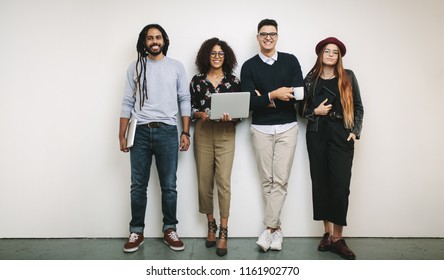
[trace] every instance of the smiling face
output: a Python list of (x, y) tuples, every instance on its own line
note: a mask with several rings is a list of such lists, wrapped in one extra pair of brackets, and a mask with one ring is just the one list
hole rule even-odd
[(146, 43), (147, 51), (149, 54), (149, 58), (159, 57), (162, 53), (164, 46), (164, 40), (161, 31), (156, 28), (151, 28), (147, 31), (146, 38)]
[(322, 56), (322, 61), (324, 65), (329, 66), (333, 66), (337, 64), (339, 56), (339, 49), (337, 45), (333, 44), (328, 44), (324, 49)]
[(219, 69), (222, 68), (224, 61), (224, 53), (221, 47), (222, 46), (216, 45), (212, 48), (210, 55), (210, 62), (211, 68), (215, 69)]
[(261, 27), (257, 36), (257, 39), (259, 43), (261, 52), (265, 55), (270, 56), (274, 54), (278, 38), (277, 29), (275, 26), (269, 25), (265, 25)]

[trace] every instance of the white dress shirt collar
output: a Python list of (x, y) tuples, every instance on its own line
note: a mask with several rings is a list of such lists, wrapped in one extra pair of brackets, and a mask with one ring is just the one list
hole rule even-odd
[(260, 52), (259, 51), (259, 55), (261, 59), (263, 62), (268, 64), (271, 65), (276, 61), (277, 61), (278, 57), (278, 53), (277, 51), (272, 55), (274, 56), (268, 57), (266, 56)]

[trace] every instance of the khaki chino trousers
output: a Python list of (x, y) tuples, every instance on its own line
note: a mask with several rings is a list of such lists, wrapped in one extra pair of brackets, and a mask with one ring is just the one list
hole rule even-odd
[(255, 153), (261, 182), (263, 199), (265, 207), (264, 223), (266, 227), (277, 228), (281, 226), (280, 215), (287, 193), (288, 181), (292, 167), (297, 141), (298, 127), (297, 125), (292, 128), (282, 133), (274, 134), (266, 134), (259, 131), (252, 127), (250, 130), (251, 132), (253, 146)]
[(196, 122), (194, 133), (194, 151), (196, 164), (198, 184), (199, 212), (205, 214), (213, 214), (214, 208), (213, 201), (214, 187), (216, 183), (218, 197), (220, 216), (222, 218), (228, 218), (230, 210), (231, 190), (231, 176), (234, 157), (235, 145), (235, 124), (232, 122), (217, 122), (209, 120), (203, 121), (199, 118)]

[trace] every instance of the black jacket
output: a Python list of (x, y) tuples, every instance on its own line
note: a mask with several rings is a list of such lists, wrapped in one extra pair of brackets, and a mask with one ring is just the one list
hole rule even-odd
[[(313, 99), (314, 101), (322, 88), (316, 86), (316, 80), (311, 75), (307, 75), (307, 76), (304, 80), (304, 102), (301, 101), (299, 111), (300, 115), (308, 120), (307, 131), (312, 131), (317, 132), (318, 130), (319, 120), (320, 116), (314, 115)], [(354, 111), (354, 125), (350, 132), (354, 133), (359, 140), (362, 128), (364, 111), (358, 83), (353, 71), (346, 69), (347, 74), (348, 74), (351, 81), (352, 91), (353, 95)]]

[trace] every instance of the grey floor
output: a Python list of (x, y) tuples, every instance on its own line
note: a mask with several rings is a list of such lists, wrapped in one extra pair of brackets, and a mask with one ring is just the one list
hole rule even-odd
[[(260, 251), (255, 243), (256, 238), (229, 238), (228, 254), (223, 257), (216, 256), (215, 248), (205, 248), (204, 238), (183, 238), (186, 247), (184, 251), (175, 252), (167, 247), (160, 238), (148, 238), (136, 253), (125, 253), (121, 250), (126, 239), (114, 238), (101, 238), (99, 239), (0, 239), (0, 260), (215, 260), (219, 259), (234, 260), (340, 260), (340, 257), (330, 252), (317, 252), (317, 246), (320, 238), (285, 238), (282, 251), (270, 251), (265, 253)], [(440, 238), (346, 238), (347, 244), (355, 253), (358, 260), (444, 260), (444, 239)]]

